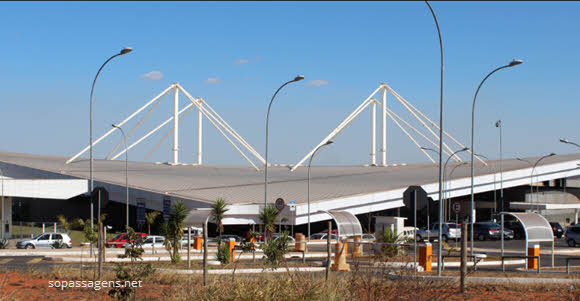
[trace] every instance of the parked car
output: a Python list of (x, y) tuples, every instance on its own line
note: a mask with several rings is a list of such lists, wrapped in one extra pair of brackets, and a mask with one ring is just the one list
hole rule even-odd
[(519, 221), (513, 220), (509, 220), (511, 221), (504, 221), (504, 228), (508, 228), (514, 232), (514, 239), (518, 240), (521, 239), (525, 238), (525, 232), (523, 227)]
[[(327, 238), (327, 233), (315, 233), (317, 234), (313, 234), (310, 236), (310, 240), (326, 240)], [(335, 234), (331, 234), (331, 240), (335, 240), (337, 239), (337, 235)]]
[(508, 239), (509, 240), (514, 239), (515, 235), (513, 230), (510, 229), (505, 227), (505, 224), (504, 226), (504, 239)]
[(376, 240), (376, 236), (375, 238), (374, 234), (362, 234), (361, 239), (366, 240), (370, 240), (374, 241)]
[[(106, 247), (109, 247), (122, 248), (125, 243), (127, 243), (126, 237), (126, 233), (122, 233), (118, 234), (106, 243)], [(144, 239), (147, 235), (145, 233), (137, 232), (134, 234), (142, 236)]]
[[(274, 233), (276, 234), (273, 234), (272, 239), (273, 240), (277, 240), (282, 236), (278, 233)], [(288, 241), (292, 243), (296, 242), (295, 241), (295, 240), (292, 236), (288, 235)]]
[(419, 228), (415, 227), (404, 227), (403, 230), (402, 234), (402, 238), (407, 239), (413, 239), (415, 233), (419, 231)]
[(38, 235), (33, 238), (29, 239), (21, 240), (16, 243), (16, 247), (20, 249), (51, 248), (55, 248), (55, 243), (60, 242), (64, 244), (69, 248), (72, 248), (72, 241), (69, 235), (65, 233), (55, 233), (52, 232), (48, 233), (43, 233)]
[[(432, 241), (438, 239), (439, 233), (439, 223), (436, 222), (432, 224), (430, 229), (425, 228), (419, 229), (416, 233), (416, 240), (421, 241), (427, 240)], [(457, 240), (461, 238), (461, 230), (459, 225), (454, 223), (442, 223), (442, 240), (446, 242), (449, 239), (453, 239)]]
[(550, 222), (551, 228), (552, 226), (553, 234), (554, 236), (558, 238), (562, 238), (562, 237), (564, 233), (563, 227), (557, 222)]
[[(155, 248), (164, 248), (165, 246), (165, 237), (161, 236), (147, 236), (142, 246), (142, 248), (153, 248), (153, 242), (155, 238), (155, 242), (154, 244)], [(129, 247), (129, 243), (123, 243), (123, 248)]]
[(578, 225), (573, 225), (575, 226), (571, 226), (567, 227), (564, 235), (567, 242), (568, 246), (573, 247), (574, 247), (578, 244), (580, 244), (580, 226)]
[[(474, 237), (481, 241), (489, 239), (500, 239), (502, 234), (500, 225), (496, 223), (492, 222), (477, 222), (472, 225), (474, 226), (473, 231)], [(471, 233), (470, 229), (468, 229), (468, 233)]]
[(222, 242), (230, 241), (229, 240), (230, 238), (234, 238), (236, 242), (237, 243), (242, 241), (242, 238), (240, 236), (236, 235), (228, 234), (226, 234), (221, 236)]

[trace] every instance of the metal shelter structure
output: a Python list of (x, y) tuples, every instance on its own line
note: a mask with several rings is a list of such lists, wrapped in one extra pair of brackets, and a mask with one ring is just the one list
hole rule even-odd
[(510, 215), (516, 218), (521, 224), (525, 233), (525, 250), (524, 254), (528, 256), (528, 244), (531, 242), (552, 242), (552, 266), (554, 266), (554, 238), (552, 228), (548, 221), (541, 214), (533, 213), (501, 212), (501, 254), (504, 255), (504, 219), (505, 215)]
[[(370, 165), (373, 166), (377, 165), (376, 152), (376, 112), (377, 104), (380, 108), (381, 126), (381, 146), (379, 150), (380, 156), (380, 166), (387, 166), (387, 117), (391, 119), (406, 135), (427, 157), (431, 162), (437, 163), (421, 146), (411, 132), (433, 146), (439, 152), (439, 147), (438, 143), (440, 139), (438, 134), (439, 126), (385, 83), (381, 83), (364, 101), (317, 145), (306, 155), (293, 166), (291, 171), (295, 170), (305, 162), (314, 152), (317, 148), (331, 140), (335, 140), (350, 123), (360, 115), (363, 110), (369, 106), (371, 107), (371, 132), (370, 155)], [(397, 114), (387, 106), (387, 95), (390, 93), (428, 133), (423, 133), (417, 128), (412, 125)], [(466, 148), (460, 142), (444, 131), (444, 135), (448, 137), (451, 141), (461, 148)], [(444, 142), (443, 147), (444, 154), (451, 155), (455, 150), (451, 148), (448, 144)], [(453, 157), (455, 161), (460, 162), (463, 161), (456, 153)], [(486, 164), (483, 160), (476, 155), (475, 157), (484, 164)], [(380, 101), (374, 98), (380, 92)]]
[(337, 231), (338, 233), (337, 238), (355, 236), (362, 235), (362, 227), (359, 221), (354, 214), (347, 211), (332, 210), (326, 211), (322, 210), (320, 211), (326, 213), (337, 223)]
[[(178, 83), (174, 83), (167, 88), (136, 111), (131, 114), (125, 119), (117, 124), (118, 127), (122, 126), (148, 107), (150, 107), (148, 111), (128, 133), (126, 137), (116, 145), (106, 158), (114, 160), (150, 136), (172, 121), (173, 127), (166, 134), (163, 138), (145, 158), (144, 161), (153, 153), (170, 134), (173, 134), (172, 160), (170, 164), (175, 165), (180, 164), (179, 159), (179, 122), (195, 107), (197, 111), (197, 165), (202, 165), (202, 121), (204, 117), (214, 126), (235, 149), (257, 170), (260, 170), (256, 165), (249, 157), (252, 156), (259, 161), (258, 165), (266, 163), (263, 157), (232, 128), (206, 101), (201, 98), (194, 98)], [(173, 109), (172, 116), (160, 124), (152, 130), (131, 144), (126, 148), (115, 154), (119, 148), (143, 122), (167, 95), (171, 94), (173, 91)], [(179, 91), (190, 101), (184, 107), (180, 109), (179, 100)], [(70, 163), (90, 149), (90, 145), (66, 161), (66, 165)], [(102, 136), (93, 142), (93, 147), (115, 131), (114, 127)]]

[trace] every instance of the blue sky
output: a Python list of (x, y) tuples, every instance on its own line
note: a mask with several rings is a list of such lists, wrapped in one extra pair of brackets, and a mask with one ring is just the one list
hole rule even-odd
[[(439, 112), (439, 48), (434, 22), (425, 4), (420, 2), (111, 2), (21, 3), (0, 2), (0, 36), (2, 43), (0, 62), (0, 125), (3, 129), (0, 150), (18, 152), (72, 156), (88, 143), (89, 92), (92, 80), (101, 63), (124, 46), (132, 46), (135, 51), (110, 63), (99, 78), (95, 94), (95, 138), (177, 80), (194, 96), (202, 97), (263, 155), (265, 118), (268, 100), (279, 85), (298, 74), (303, 74), (307, 80), (285, 88), (272, 107), (270, 130), (270, 157), (274, 163), (295, 163), (334, 128), (383, 81), (438, 123)], [(580, 62), (577, 58), (580, 2), (432, 2), (442, 30), (445, 52), (445, 129), (465, 145), (469, 145), (471, 105), (476, 86), (489, 71), (516, 58), (524, 60), (525, 64), (496, 73), (481, 90), (476, 109), (476, 151), (492, 158), (498, 158), (498, 133), (493, 123), (500, 118), (504, 124), (504, 157), (536, 156), (551, 152), (570, 153), (577, 150), (557, 142), (560, 136), (580, 143), (578, 128)], [(369, 112), (365, 111), (316, 161), (320, 164), (368, 164), (369, 144)], [(205, 121), (204, 126), (204, 161), (211, 164), (245, 164), (244, 159)], [(426, 162), (425, 158), (393, 123), (388, 123), (388, 161), (394, 163)], [(195, 148), (194, 115), (190, 115), (181, 123), (182, 160), (193, 162)], [(168, 97), (130, 141), (169, 116), (171, 105)], [(164, 129), (150, 141), (130, 151), (130, 160), (142, 160), (165, 134)], [(104, 157), (121, 138), (117, 132), (106, 142), (95, 147), (95, 155)], [(150, 157), (154, 161), (169, 161), (171, 148), (169, 140)], [(143, 76), (153, 71), (161, 72), (162, 78), (147, 79)], [(403, 112), (400, 105), (392, 103), (394, 112)]]

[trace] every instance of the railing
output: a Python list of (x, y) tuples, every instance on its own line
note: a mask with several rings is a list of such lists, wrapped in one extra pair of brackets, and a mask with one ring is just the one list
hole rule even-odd
[(65, 232), (61, 224), (57, 222), (34, 222), (16, 221), (12, 223), (11, 236), (12, 239), (26, 238), (30, 238), (42, 233), (51, 232)]

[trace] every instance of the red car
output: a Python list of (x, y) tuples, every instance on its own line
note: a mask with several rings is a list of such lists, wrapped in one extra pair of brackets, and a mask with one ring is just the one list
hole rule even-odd
[[(126, 233), (122, 233), (118, 234), (112, 239), (108, 241), (107, 242), (106, 246), (109, 247), (122, 248), (125, 243), (127, 243), (126, 237)], [(146, 233), (142, 233), (138, 232), (134, 234), (136, 234), (141, 236), (144, 238), (146, 237)]]

